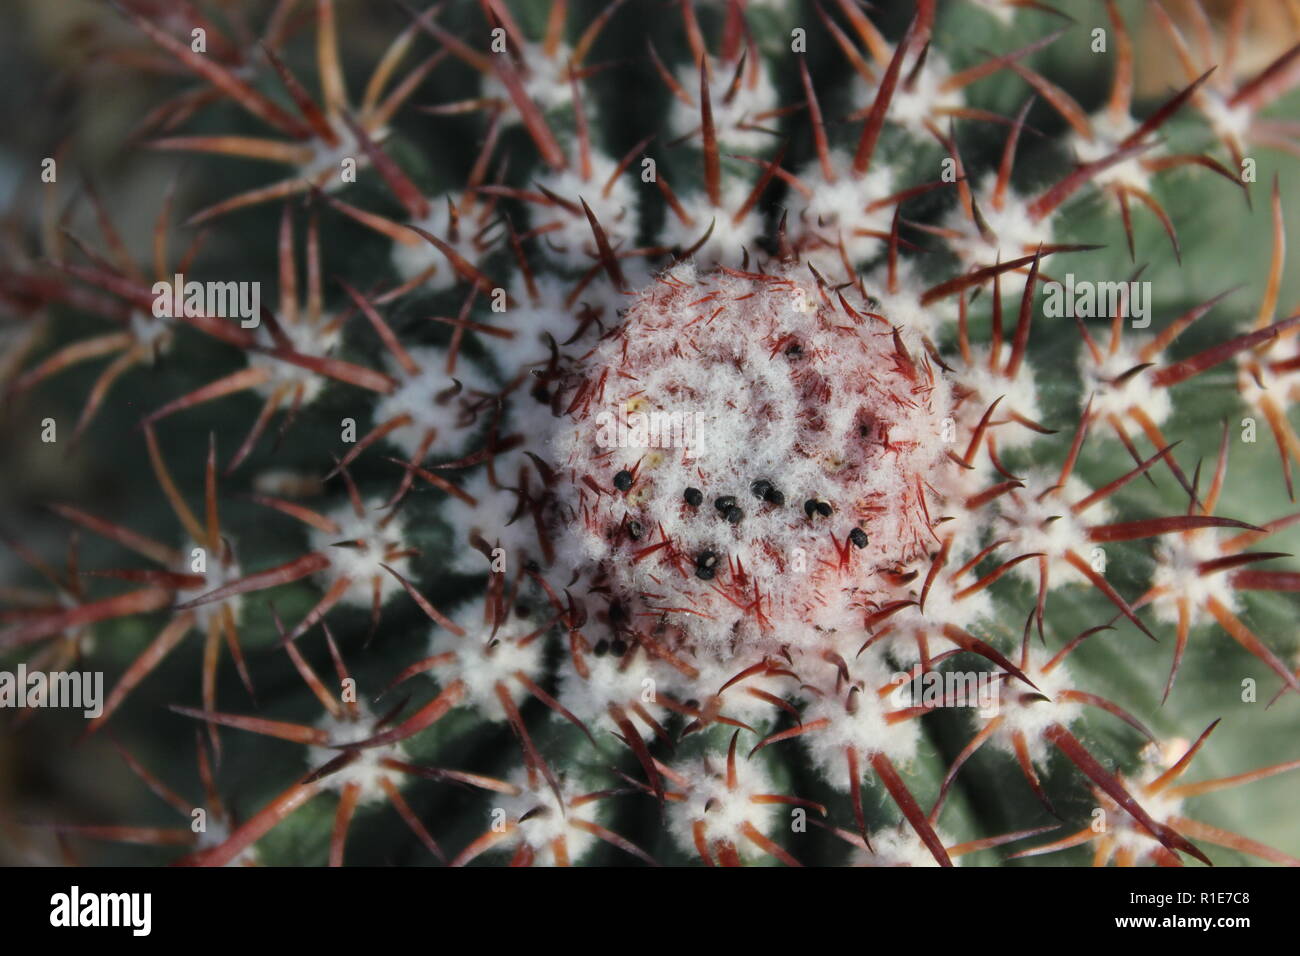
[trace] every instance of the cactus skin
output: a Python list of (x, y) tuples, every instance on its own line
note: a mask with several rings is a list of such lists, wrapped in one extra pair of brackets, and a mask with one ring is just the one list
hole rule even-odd
[[(103, 670), (109, 695), (98, 719), (63, 710), (13, 714), (14, 792), (0, 795), (0, 860), (149, 864), (768, 864), (805, 865), (1300, 864), (1294, 793), (1298, 675), (1294, 507), (1297, 281), (1284, 240), (1294, 210), (1297, 25), (1282, 2), (1211, 22), (1190, 3), (823, 2), (495, 1), (380, 14), (346, 0), (195, 7), (125, 0), (95, 8), (90, 27), (111, 56), (71, 71), (73, 95), (92, 110), (101, 74), (132, 94), (111, 114), (112, 156), (93, 138), (37, 128), (32, 155), (54, 157), (58, 179), (23, 189), (41, 162), (22, 156), (10, 256), (0, 270), (8, 480), (0, 669)], [(152, 281), (178, 272), (201, 281), (260, 281), (263, 310), (255, 327), (213, 314), (157, 318)], [(1066, 316), (1049, 303), (1067, 277), (1077, 284), (1147, 282), (1126, 315)], [(618, 432), (619, 415), (685, 414), (675, 441)], [(40, 36), (31, 16), (6, 33)]]

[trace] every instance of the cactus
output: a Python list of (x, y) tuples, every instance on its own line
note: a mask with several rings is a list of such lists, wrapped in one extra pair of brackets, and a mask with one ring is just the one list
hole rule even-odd
[[(7, 34), (28, 39), (28, 82), (7, 95), (29, 141), (10, 156), (9, 255), (0, 271), (7, 478), (0, 696), (9, 737), (0, 858), (146, 864), (769, 864), (808, 865), (1300, 863), (1293, 780), (1300, 645), (1294, 636), (1295, 532), (1296, 269), (1286, 270), (1300, 30), (1292, 5), (1108, 0), (857, 4), (856, 0), (502, 0), (377, 9), (347, 0), (166, 3), (106, 0), (74, 30), (19, 5)], [(85, 715), (59, 697), (54, 675), (101, 675), (106, 690)], [(70, 130), (48, 121), (53, 102), (75, 107)], [(51, 680), (43, 699), (17, 674)]]

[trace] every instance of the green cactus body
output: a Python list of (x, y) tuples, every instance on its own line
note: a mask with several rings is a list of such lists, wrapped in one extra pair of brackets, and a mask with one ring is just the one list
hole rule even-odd
[[(52, 129), (15, 166), (13, 254), (0, 270), (9, 461), (0, 672), (102, 672), (109, 688), (94, 717), (66, 708), (13, 716), (14, 791), (0, 807), (6, 861), (49, 859), (55, 832), (87, 862), (242, 864), (688, 864), (1300, 863), (1295, 803), (1297, 658), (1292, 483), (1299, 318), (1285, 240), (1294, 166), (1295, 48), (1270, 36), (1297, 33), (1284, 4), (1213, 20), (1193, 4), (940, 2), (717, 0), (457, 4), (409, 11), (322, 0), (235, 14), (225, 4), (114, 3), (86, 21), (116, 58), (71, 80), (83, 108), (101, 102), (90, 76), (108, 75), (130, 105), (55, 149)], [(154, 282), (206, 282), (195, 307), (160, 312)], [(25, 785), (45, 774), (64, 780), (39, 826)], [(25, 9), (11, 32), (41, 37), (41, 20)]]

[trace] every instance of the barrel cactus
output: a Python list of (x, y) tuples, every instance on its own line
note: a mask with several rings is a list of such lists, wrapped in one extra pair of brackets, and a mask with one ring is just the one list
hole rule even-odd
[[(21, 140), (3, 154), (10, 253), (0, 270), (6, 410), (0, 704), (6, 704), (0, 859), (132, 864), (977, 865), (1300, 863), (1294, 785), (1300, 645), (1296, 638), (1297, 280), (1285, 239), (1295, 218), (1300, 23), (1289, 3), (768, 0), (491, 0), (424, 7), (331, 0), (108, 2), (8, 8), (6, 112)], [(73, 673), (104, 689), (86, 708), (59, 699)]]

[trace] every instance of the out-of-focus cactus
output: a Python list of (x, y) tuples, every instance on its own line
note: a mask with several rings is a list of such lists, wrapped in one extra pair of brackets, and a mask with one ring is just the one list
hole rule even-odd
[[(7, 93), (32, 142), (4, 157), (10, 188), (9, 253), (0, 272), (7, 419), (0, 688), (11, 789), (0, 809), (7, 859), (142, 863), (895, 864), (1300, 862), (1300, 828), (1283, 773), (1299, 768), (1294, 479), (1300, 317), (1285, 242), (1296, 173), (1300, 26), (1289, 3), (1103, 2), (669, 0), (491, 0), (408, 10), (334, 0), (177, 4), (111, 0), (53, 27), (35, 5), (5, 14), (31, 43), (27, 91), (76, 103), (71, 126)], [(98, 713), (35, 706), (17, 675), (103, 674)]]

